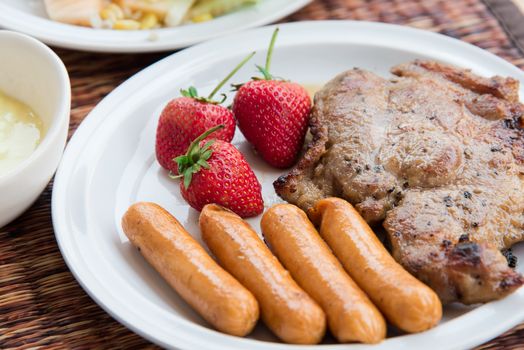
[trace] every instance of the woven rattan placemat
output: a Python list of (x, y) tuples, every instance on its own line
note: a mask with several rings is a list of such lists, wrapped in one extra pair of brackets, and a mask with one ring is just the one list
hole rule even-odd
[[(144, 349), (156, 347), (116, 322), (89, 298), (74, 279), (63, 261), (53, 234), (50, 205), (52, 182), (31, 209), (18, 219), (0, 230), (0, 348), (95, 349)], [(284, 20), (289, 21), (332, 19), (347, 19), (377, 21), (401, 24), (433, 31), (458, 38), (488, 50), (520, 67), (524, 67), (524, 55), (506, 33), (497, 16), (480, 0), (447, 1), (443, 0), (330, 0), (322, 1), (318, 0)], [(94, 54), (63, 50), (56, 50), (67, 66), (70, 75), (73, 89), (71, 135), (91, 109), (108, 93), (128, 77), (168, 54), (115, 55), (111, 54)], [(479, 348), (483, 349), (524, 349), (524, 323)], [(488, 1), (503, 3), (510, 0)]]

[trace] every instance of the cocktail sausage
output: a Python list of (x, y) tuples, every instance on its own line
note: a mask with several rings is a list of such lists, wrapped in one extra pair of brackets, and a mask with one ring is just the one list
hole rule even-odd
[(259, 318), (259, 308), (255, 297), (233, 277), (219, 266), (173, 216), (156, 204), (140, 202), (131, 206), (124, 215), (122, 221), (123, 230), (133, 245), (137, 247), (144, 257), (177, 292), (185, 301), (218, 330), (232, 335), (243, 336), (251, 332)]
[(365, 292), (391, 323), (398, 328), (407, 332), (418, 332), (426, 330), (438, 324), (442, 316), (442, 305), (436, 293), (405, 270), (398, 264), (388, 252), (365, 221), (347, 201), (337, 198), (327, 198), (317, 202), (309, 213), (311, 220), (320, 226), (320, 234), (340, 261), (348, 273)]
[(269, 250), (249, 225), (236, 214), (217, 205), (209, 204), (204, 207), (200, 215), (200, 226), (203, 239), (223, 267), (239, 280), (242, 284), (254, 294), (260, 305), (262, 319), (266, 324), (279, 338), (288, 343), (303, 344), (315, 344), (321, 340), (325, 332), (325, 316), (322, 310), (296, 283)]
[(365, 294), (348, 275), (316, 230), (302, 210), (292, 204), (278, 204), (269, 209), (262, 217), (261, 225), (265, 240), (282, 263), (290, 272), (292, 276), (297, 282), (322, 308), (326, 312), (329, 328), (339, 342), (349, 342), (378, 343), (386, 337), (386, 323), (382, 315)]

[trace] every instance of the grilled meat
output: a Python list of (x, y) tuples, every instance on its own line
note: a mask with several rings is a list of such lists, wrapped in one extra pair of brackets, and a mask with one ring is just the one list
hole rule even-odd
[(396, 76), (388, 80), (366, 70), (354, 69), (338, 75), (316, 94), (310, 127), (313, 139), (295, 169), (275, 182), (275, 189), (282, 198), (307, 210), (319, 199), (334, 196), (349, 200), (370, 224), (382, 224), (388, 233), (394, 257), (409, 271), (436, 291), (443, 302), (459, 301), (468, 304), (485, 302), (503, 297), (523, 285), (524, 279), (510, 267), (501, 251), (524, 238), (524, 131), (522, 118), (524, 107), (518, 100), (519, 83), (515, 79), (498, 77), (484, 78), (465, 70), (431, 61), (415, 61), (394, 67), (391, 72)]

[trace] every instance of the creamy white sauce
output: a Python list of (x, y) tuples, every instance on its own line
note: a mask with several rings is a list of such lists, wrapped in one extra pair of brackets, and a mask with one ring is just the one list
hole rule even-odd
[(6, 95), (0, 91), (0, 175), (7, 173), (32, 154), (38, 145), (43, 135), (43, 124), (30, 107), (19, 101)]

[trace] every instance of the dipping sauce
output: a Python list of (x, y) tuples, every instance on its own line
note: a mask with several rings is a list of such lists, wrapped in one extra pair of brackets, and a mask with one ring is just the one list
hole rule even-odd
[(32, 154), (38, 145), (43, 135), (43, 123), (29, 106), (7, 95), (0, 91), (0, 175), (7, 173)]

